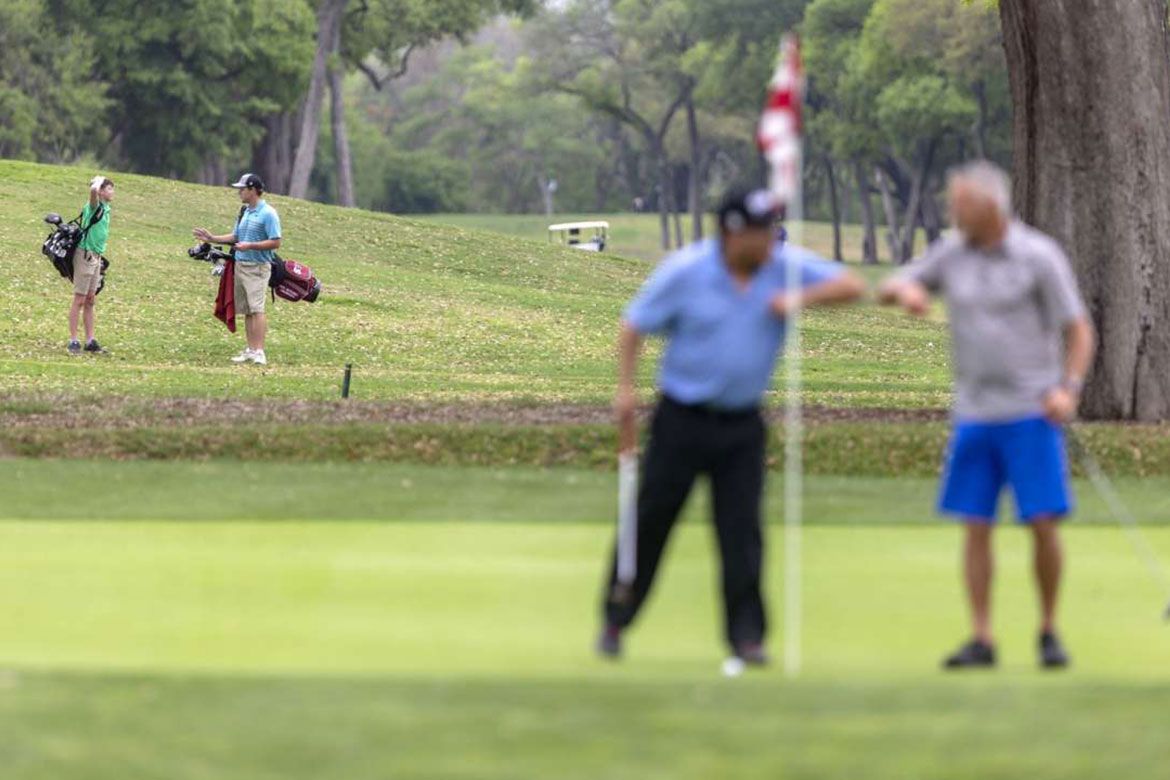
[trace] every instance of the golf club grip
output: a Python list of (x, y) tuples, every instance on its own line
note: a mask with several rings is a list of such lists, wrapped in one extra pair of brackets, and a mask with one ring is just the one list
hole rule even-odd
[(638, 455), (634, 452), (624, 452), (619, 455), (618, 491), (618, 521), (616, 574), (618, 583), (625, 585), (632, 585), (637, 573), (637, 504), (638, 482)]

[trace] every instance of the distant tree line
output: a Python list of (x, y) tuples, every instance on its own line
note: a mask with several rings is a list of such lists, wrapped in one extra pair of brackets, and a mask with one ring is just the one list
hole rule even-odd
[(221, 183), (244, 167), (261, 173), (275, 192), (388, 211), (602, 212), (638, 208), (658, 212), (664, 248), (702, 235), (703, 215), (723, 188), (737, 180), (763, 180), (753, 134), (782, 31), (801, 30), (810, 80), (806, 180), (811, 216), (865, 225), (864, 259), (875, 263), (883, 226), (882, 254), (900, 262), (910, 257), (920, 231), (933, 238), (942, 228), (940, 191), (947, 166), (975, 154), (1010, 163), (1010, 98), (997, 14), (984, 4), (944, 0), (511, 0), (24, 0), (0, 0), (0, 156), (63, 162), (89, 159), (106, 166), (209, 183)]

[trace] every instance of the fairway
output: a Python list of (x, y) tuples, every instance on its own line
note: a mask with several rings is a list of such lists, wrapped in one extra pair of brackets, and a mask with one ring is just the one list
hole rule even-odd
[[(1160, 601), (1120, 534), (1110, 528), (1076, 527), (1068, 536), (1074, 572), (1067, 595), (1067, 634), (1077, 665), (1064, 675), (1037, 672), (1032, 655), (1033, 610), (1023, 534), (1003, 533), (998, 601), (1004, 668), (995, 673), (952, 678), (936, 670), (938, 658), (964, 631), (954, 567), (957, 535), (950, 527), (811, 527), (806, 534), (806, 671), (799, 682), (785, 681), (777, 668), (730, 681), (719, 677), (720, 646), (709, 531), (693, 521), (680, 529), (661, 582), (620, 664), (602, 663), (591, 652), (597, 590), (609, 528), (597, 523), (54, 522), (0, 522), (0, 727), (6, 778), (223, 777), (294, 778), (735, 777), (905, 777), (916, 771), (943, 778), (1098, 777), (1105, 766), (1138, 772), (1163, 750), (1158, 722), (1170, 687), (1170, 632), (1156, 619)], [(1152, 535), (1162, 553), (1170, 552), (1170, 530), (1155, 529)], [(771, 599), (780, 604), (776, 564), (772, 564)]]
[[(507, 235), (507, 224), (490, 233), (477, 223), (471, 229), (274, 197), (287, 236), (280, 252), (312, 266), (325, 291), (317, 304), (273, 303), (268, 367), (255, 371), (228, 363), (240, 341), (212, 317), (215, 290), (206, 265), (188, 259), (192, 226), (229, 226), (238, 205), (233, 191), (121, 173), (111, 239), (109, 285), (97, 307), (99, 329), (110, 352), (99, 361), (72, 358), (64, 351), (69, 287), (38, 252), (48, 228), (40, 220), (46, 212), (79, 209), (88, 175), (83, 170), (0, 160), (0, 261), (12, 271), (0, 278), (0, 292), (10, 304), (0, 313), (0, 398), (129, 396), (138, 397), (336, 399), (345, 363), (355, 365), (354, 399), (532, 403), (607, 403), (612, 393), (612, 356), (620, 312), (653, 266), (642, 260), (611, 254), (590, 254)], [(867, 308), (810, 314), (805, 337), (809, 402), (827, 405), (943, 407), (947, 403), (948, 336), (941, 321), (907, 322), (896, 313)], [(651, 386), (652, 359), (644, 364), (642, 388)]]

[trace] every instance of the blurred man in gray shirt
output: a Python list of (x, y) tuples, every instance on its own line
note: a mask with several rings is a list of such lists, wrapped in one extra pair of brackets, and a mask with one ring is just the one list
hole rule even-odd
[(955, 379), (954, 428), (944, 472), (938, 509), (966, 522), (964, 577), (971, 609), (973, 638), (944, 661), (945, 668), (984, 667), (995, 665), (995, 643), (990, 621), (990, 592), (993, 569), (991, 542), (999, 496), (1005, 486), (1011, 487), (1019, 521), (1031, 528), (1035, 546), (1035, 569), (1042, 610), (1039, 646), (1041, 665), (1061, 668), (1070, 662), (1056, 631), (1056, 608), (1063, 558), (1057, 526), (1072, 506), (1062, 425), (1074, 418), (1083, 382), (1094, 352), (1094, 334), (1067, 257), (1055, 241), (1012, 217), (1009, 179), (1003, 171), (988, 162), (974, 162), (952, 173), (949, 183), (951, 214), (956, 233), (934, 243), (923, 257), (884, 283), (878, 296), (883, 303), (898, 305), (916, 317), (927, 313), (932, 292), (943, 295), (949, 315)]

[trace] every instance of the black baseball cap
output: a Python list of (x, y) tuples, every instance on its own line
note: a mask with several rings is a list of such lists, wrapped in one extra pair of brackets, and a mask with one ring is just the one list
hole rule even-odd
[(258, 175), (251, 173), (244, 173), (237, 182), (231, 184), (230, 186), (235, 189), (254, 188), (261, 191), (266, 190), (263, 181)]
[(771, 191), (760, 188), (735, 188), (728, 192), (722, 200), (717, 213), (719, 226), (723, 230), (732, 233), (737, 233), (748, 228), (771, 228), (783, 212), (782, 204)]

